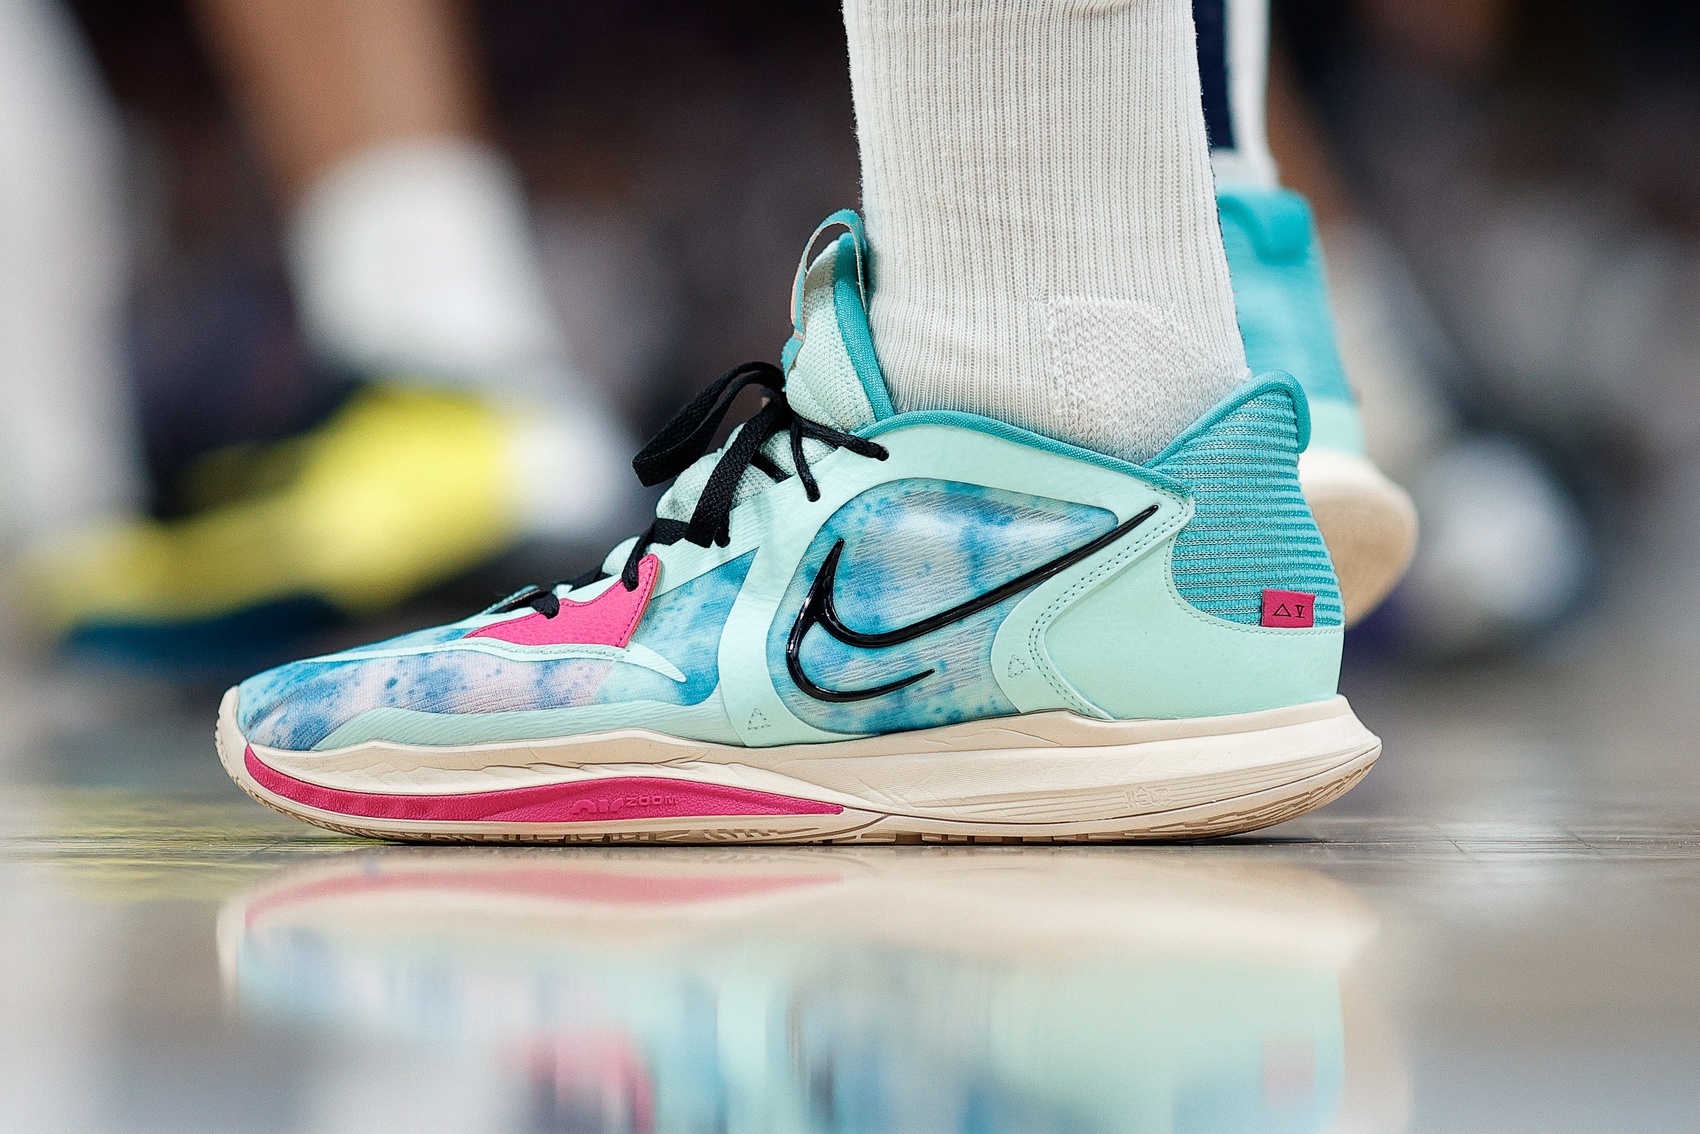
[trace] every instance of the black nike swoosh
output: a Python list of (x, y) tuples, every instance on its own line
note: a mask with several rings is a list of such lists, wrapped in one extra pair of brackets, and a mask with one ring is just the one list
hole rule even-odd
[(1158, 505), (1152, 505), (1107, 533), (1005, 583), (1000, 586), (939, 613), (897, 629), (879, 633), (863, 633), (846, 626), (838, 616), (833, 601), (837, 568), (844, 548), (844, 540), (837, 541), (820, 567), (800, 608), (787, 642), (786, 657), (788, 672), (798, 688), (813, 699), (841, 704), (875, 698), (912, 685), (935, 672), (932, 668), (876, 687), (854, 690), (832, 690), (817, 685), (804, 674), (799, 653), (807, 632), (816, 625), (844, 644), (858, 648), (879, 649), (906, 643), (972, 616), (1046, 580), (1116, 542), (1158, 512)]

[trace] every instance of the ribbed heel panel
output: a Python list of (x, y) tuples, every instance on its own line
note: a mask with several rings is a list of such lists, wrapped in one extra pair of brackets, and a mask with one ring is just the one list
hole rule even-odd
[(1148, 466), (1182, 484), (1195, 498), (1195, 514), (1175, 539), (1172, 559), (1175, 588), (1188, 603), (1213, 616), (1248, 625), (1260, 624), (1266, 588), (1315, 594), (1315, 625), (1336, 627), (1344, 622), (1339, 587), (1327, 549), (1302, 492), (1296, 459), (1302, 447), (1302, 392), (1293, 380), (1282, 375), (1263, 379), (1188, 432)]

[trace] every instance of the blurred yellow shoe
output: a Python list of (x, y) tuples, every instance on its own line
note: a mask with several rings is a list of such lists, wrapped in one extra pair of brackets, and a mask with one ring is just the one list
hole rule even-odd
[[(593, 528), (617, 502), (596, 486), (617, 444), (601, 421), (561, 433), (561, 422), (503, 411), (466, 393), (378, 385), (360, 391), (321, 427), (296, 439), (224, 450), (206, 457), (190, 475), (190, 497), (203, 506), (184, 520), (133, 520), (79, 533), (33, 549), (23, 563), (24, 588), (48, 628), (71, 644), (140, 658), (197, 661), (387, 608), (501, 553), (540, 528)], [(540, 517), (537, 497), (555, 501), (556, 516)], [(579, 473), (564, 483), (548, 474)]]

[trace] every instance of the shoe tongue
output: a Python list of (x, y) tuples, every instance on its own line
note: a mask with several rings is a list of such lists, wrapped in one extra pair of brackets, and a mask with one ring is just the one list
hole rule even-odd
[[(859, 215), (843, 209), (823, 222), (807, 244), (794, 288), (793, 313), (794, 332), (781, 357), (787, 375), (785, 389), (790, 404), (802, 416), (852, 432), (893, 414), (892, 406), (873, 348), (866, 310), (866, 244)], [(810, 263), (808, 257), (821, 233), (840, 226), (848, 230)]]
[[(822, 223), (805, 248), (793, 292), (793, 334), (782, 354), (786, 397), (793, 410), (805, 418), (851, 433), (894, 413), (873, 347), (866, 311), (865, 241), (859, 215), (843, 209)], [(687, 521), (720, 455), (719, 451), (706, 455), (679, 476), (657, 506), (658, 517)], [(779, 433), (763, 446), (764, 455), (787, 475), (795, 472), (787, 434)], [(752, 466), (743, 476), (733, 498), (736, 504), (772, 481)], [(811, 262), (807, 259), (820, 235), (837, 226), (849, 230)], [(809, 460), (820, 460), (831, 451), (829, 446), (812, 439), (804, 443)]]

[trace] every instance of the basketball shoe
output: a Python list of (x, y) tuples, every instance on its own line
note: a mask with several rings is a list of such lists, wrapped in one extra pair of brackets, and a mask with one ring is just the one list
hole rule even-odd
[(218, 955), (229, 1002), (252, 1019), (361, 1034), (371, 1046), (453, 1053), (456, 1066), (505, 1084), (524, 1074), (549, 1112), (601, 1117), (537, 1127), (637, 1131), (1125, 1131), (1257, 1134), (1383, 1129), (1357, 1100), (1397, 1093), (1402, 1074), (1377, 1043), (1379, 1012), (1354, 993), (1345, 974), (1378, 930), (1374, 916), (1349, 890), (1319, 875), (1279, 865), (1017, 847), (916, 856), (773, 848), (734, 854), (720, 848), (657, 854), (592, 847), (570, 856), (469, 856), (442, 850), (395, 848), (347, 855), (286, 870), (227, 902), (218, 920)]
[[(1143, 466), (1131, 464), (963, 412), (893, 412), (868, 327), (861, 222), (848, 212), (827, 221), (851, 230), (797, 270), (793, 336), (778, 366), (747, 363), (710, 385), (642, 450), (633, 463), (645, 484), (676, 478), (647, 532), (614, 548), (599, 569), (569, 582), (527, 590), (461, 622), (258, 674), (225, 695), (216, 734), (226, 768), (246, 791), (279, 810), (334, 829), (402, 839), (760, 841), (979, 839), (1189, 838), (1249, 830), (1294, 816), (1342, 794), (1367, 771), (1381, 747), (1336, 693), (1344, 617), (1333, 569), (1301, 492), (1296, 464), (1310, 430), (1303, 391), (1284, 373), (1250, 381)], [(718, 451), (706, 452), (735, 395), (756, 386), (767, 401)]]
[(1298, 463), (1303, 492), (1332, 556), (1348, 626), (1374, 610), (1403, 576), (1415, 551), (1418, 521), (1411, 499), (1367, 458), (1358, 407), (1342, 370), (1329, 303), (1320, 247), (1309, 207), (1302, 196), (1288, 189), (1224, 188), (1218, 191), (1219, 214), (1242, 337), (1252, 371), (1283, 370), (1300, 377), (1309, 402), (1311, 438)]
[[(529, 536), (596, 530), (616, 502), (617, 439), (600, 418), (577, 423), (529, 418), (472, 394), (392, 383), (363, 386), (321, 426), (289, 440), (220, 450), (201, 460), (193, 478), (207, 504), (174, 520), (125, 519), (32, 548), (21, 567), (24, 587), (38, 621), (72, 649), (122, 661), (198, 665), (289, 656), (288, 644), (334, 623), (382, 611), (509, 550)], [(527, 498), (545, 478), (565, 471), (606, 481), (602, 491), (564, 500), (565, 508)]]

